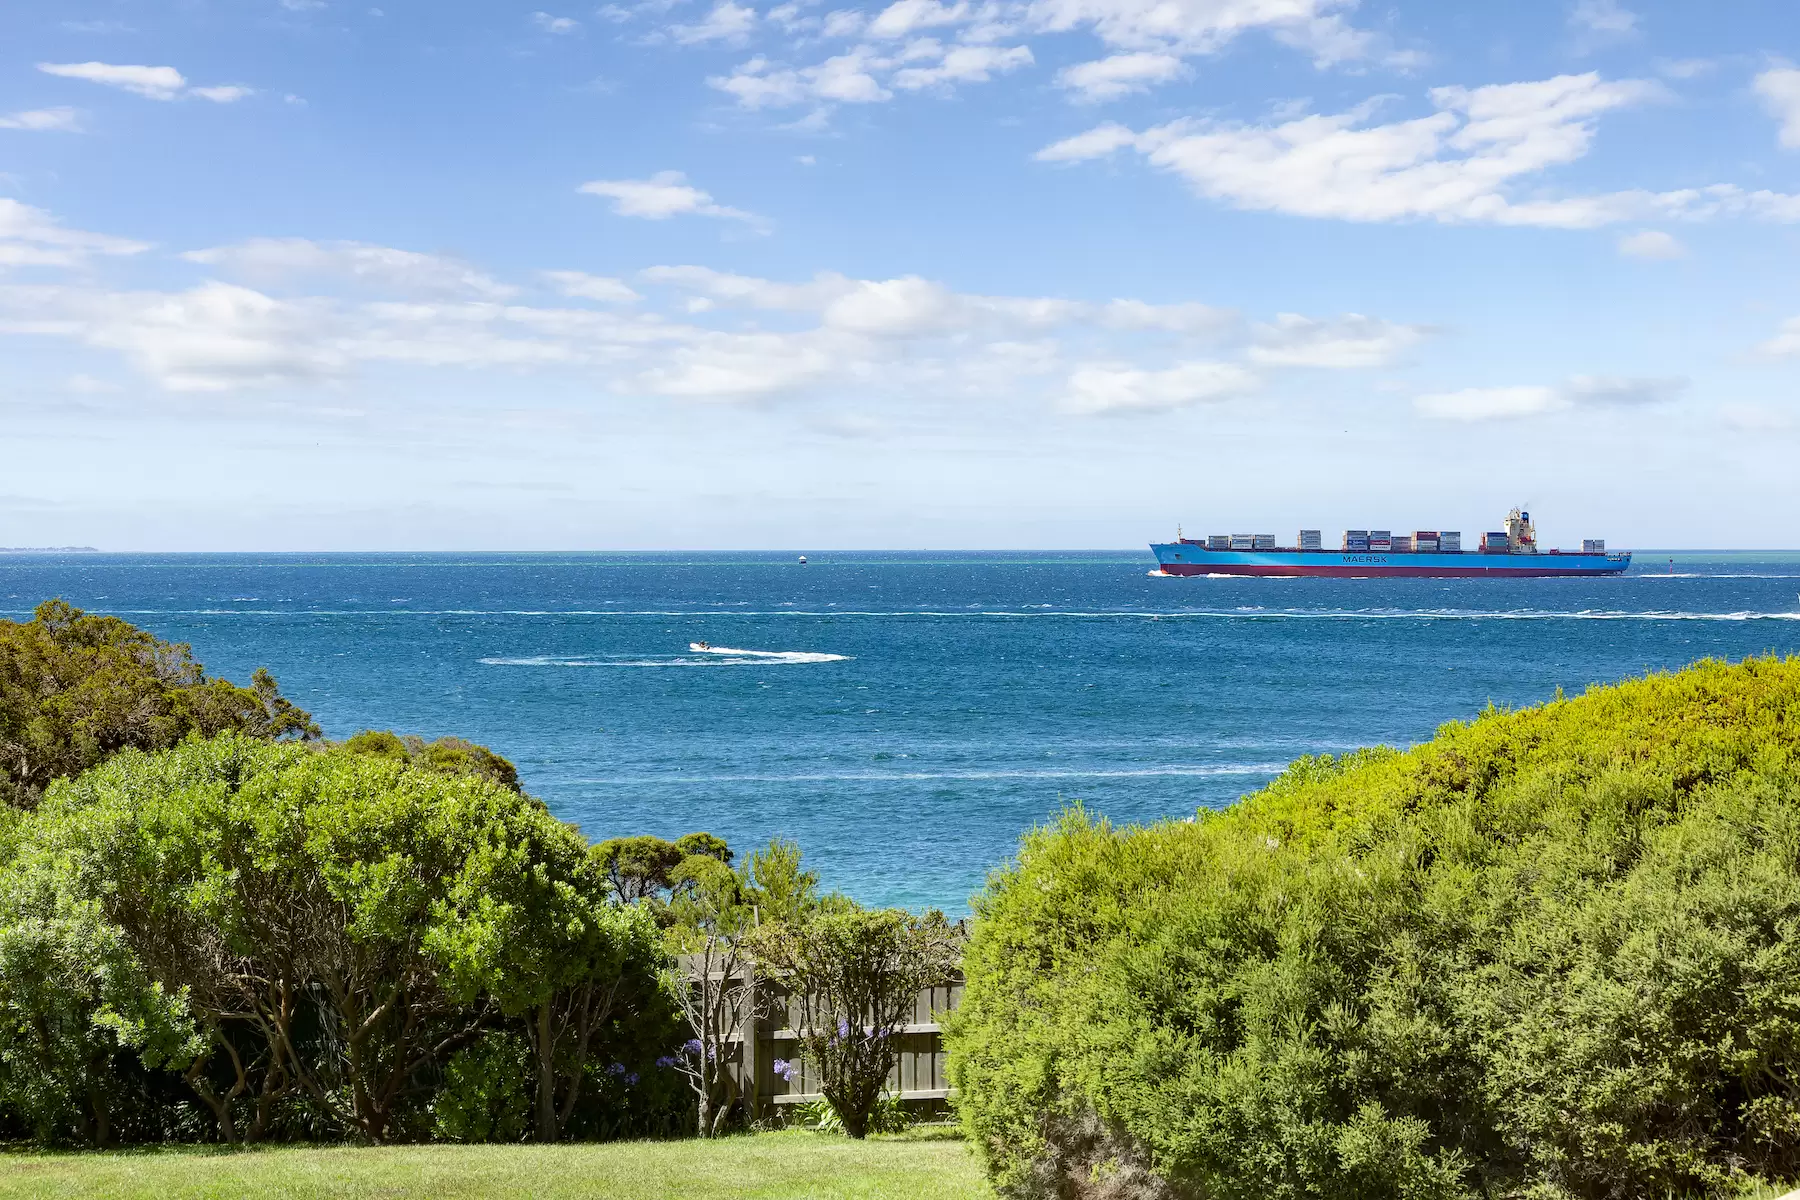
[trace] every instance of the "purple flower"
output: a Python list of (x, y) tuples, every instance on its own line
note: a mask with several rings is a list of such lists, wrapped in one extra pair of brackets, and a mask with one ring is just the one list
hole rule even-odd
[(615, 1076), (620, 1076), (626, 1074), (626, 1068), (624, 1064), (617, 1062), (608, 1065), (607, 1072)]
[(691, 1039), (684, 1044), (683, 1049), (689, 1053), (697, 1056), (703, 1053), (703, 1047), (701, 1041), (697, 1039)]
[(626, 1075), (624, 1082), (626, 1087), (635, 1087), (639, 1080), (639, 1075), (633, 1072)]
[(676, 1066), (679, 1061), (676, 1057), (670, 1056), (661, 1056), (656, 1059), (656, 1066), (660, 1068), (670, 1068)]
[(797, 1060), (792, 1061), (779, 1059), (775, 1059), (773, 1063), (773, 1073), (790, 1083), (799, 1072), (800, 1065)]
[(838, 1035), (840, 1039), (848, 1039), (850, 1030), (847, 1019), (841, 1019), (839, 1023)]

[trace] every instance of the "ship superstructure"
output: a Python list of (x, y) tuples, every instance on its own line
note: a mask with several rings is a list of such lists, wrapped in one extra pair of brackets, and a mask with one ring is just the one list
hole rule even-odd
[(1482, 532), (1466, 550), (1461, 531), (1420, 530), (1404, 533), (1375, 529), (1345, 530), (1339, 550), (1325, 549), (1321, 530), (1300, 530), (1294, 546), (1278, 546), (1274, 534), (1214, 534), (1202, 539), (1179, 536), (1175, 542), (1151, 545), (1165, 575), (1181, 575), (1465, 578), (1587, 576), (1618, 575), (1630, 568), (1630, 552), (1608, 552), (1602, 539), (1585, 539), (1579, 551), (1540, 548), (1530, 514), (1516, 507), (1509, 512), (1501, 530)]

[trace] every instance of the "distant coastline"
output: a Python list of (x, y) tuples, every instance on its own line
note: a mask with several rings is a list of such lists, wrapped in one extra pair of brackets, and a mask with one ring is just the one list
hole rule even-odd
[(97, 548), (89, 546), (60, 546), (56, 547), (0, 547), (0, 553), (99, 553)]

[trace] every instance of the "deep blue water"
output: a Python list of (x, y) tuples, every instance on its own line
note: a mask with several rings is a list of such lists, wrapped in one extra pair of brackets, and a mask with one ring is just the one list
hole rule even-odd
[[(1634, 574), (1610, 580), (1360, 581), (1153, 578), (1148, 552), (817, 554), (803, 567), (790, 554), (0, 555), (0, 616), (17, 617), (53, 594), (190, 644), (209, 670), (243, 681), (260, 664), (335, 737), (370, 727), (472, 738), (514, 759), (528, 788), (592, 837), (711, 829), (743, 850), (777, 835), (795, 838), (827, 884), (867, 901), (961, 910), (988, 870), (1011, 854), (1020, 832), (1076, 800), (1123, 823), (1186, 815), (1256, 788), (1297, 755), (1382, 742), (1406, 746), (1492, 702), (1515, 706), (1702, 657), (1800, 651), (1800, 554), (1681, 554), (1642, 554)], [(689, 652), (691, 640), (762, 654)]]

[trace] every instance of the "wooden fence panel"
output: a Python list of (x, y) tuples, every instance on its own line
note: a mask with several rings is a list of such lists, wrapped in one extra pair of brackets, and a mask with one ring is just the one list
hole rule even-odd
[[(777, 986), (750, 978), (759, 993), (750, 1010), (758, 1014), (750, 1028), (734, 1028), (727, 1057), (751, 1118), (767, 1118), (789, 1105), (820, 1099), (817, 1076), (803, 1058), (795, 1026), (800, 1017), (798, 1002)], [(964, 985), (959, 973), (951, 981), (919, 991), (908, 1021), (896, 1036), (901, 1040), (898, 1061), (888, 1080), (888, 1091), (915, 1109), (939, 1110), (951, 1094), (941, 1033), (941, 1017), (958, 1006)], [(791, 1080), (776, 1072), (776, 1062), (798, 1065)]]

